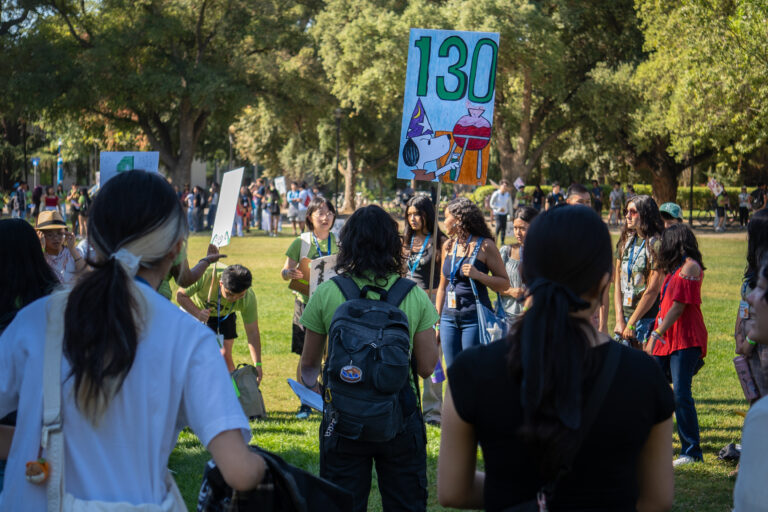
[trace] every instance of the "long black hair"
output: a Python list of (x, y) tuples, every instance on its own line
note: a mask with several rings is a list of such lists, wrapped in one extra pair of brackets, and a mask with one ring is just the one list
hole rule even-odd
[(71, 365), (71, 374), (74, 378), (75, 398), (78, 409), (96, 425), (113, 396), (118, 392), (135, 359), (139, 337), (146, 312), (144, 298), (127, 266), (114, 256), (123, 249), (138, 259), (137, 265), (150, 269), (168, 256), (174, 245), (187, 235), (186, 217), (171, 185), (158, 174), (135, 170), (119, 174), (104, 185), (93, 202), (88, 220), (88, 239), (91, 249), (88, 260), (93, 270), (80, 279), (68, 296), (64, 317), (64, 353)]
[(571, 316), (572, 312), (588, 308), (589, 304), (580, 296), (600, 297), (600, 283), (612, 270), (612, 256), (610, 235), (603, 221), (592, 209), (574, 205), (556, 208), (539, 215), (532, 222), (526, 237), (526, 257), (522, 269), (522, 277), (533, 298), (531, 306), (509, 338), (508, 362), (511, 373), (521, 384), (521, 402), (524, 418), (518, 436), (539, 454), (539, 471), (548, 479), (552, 479), (576, 447), (578, 429), (582, 422), (583, 384), (596, 371), (589, 340), (583, 330), (589, 326), (588, 320)]
[(703, 262), (701, 253), (699, 250), (697, 240), (691, 229), (685, 224), (679, 223), (671, 226), (663, 231), (661, 239), (661, 245), (659, 251), (658, 266), (666, 273), (673, 273), (678, 267), (682, 265), (686, 257), (690, 258), (696, 261), (703, 271), (705, 269)]
[[(664, 225), (657, 204), (653, 198), (647, 195), (636, 195), (627, 201), (627, 205), (634, 204), (638, 212), (639, 227), (634, 230), (630, 230), (625, 223), (622, 229), (617, 246), (619, 251), (623, 251), (624, 245), (631, 234), (636, 233), (640, 237), (644, 239), (648, 239), (655, 236), (660, 236), (664, 229)], [(654, 250), (650, 246), (649, 250)]]
[(60, 282), (44, 258), (39, 239), (33, 227), (24, 219), (0, 219), (0, 240), (4, 241), (0, 246), (0, 311), (0, 333), (4, 330), (21, 308), (42, 297), (51, 293)]
[(747, 252), (747, 263), (744, 274), (744, 279), (748, 281), (749, 288), (755, 288), (760, 261), (768, 248), (768, 210), (762, 209), (754, 213), (747, 226), (748, 239)]
[[(493, 240), (493, 236), (490, 231), (485, 221), (484, 215), (478, 206), (468, 198), (463, 197), (459, 197), (449, 202), (446, 208), (448, 212), (456, 218), (458, 222), (458, 235), (461, 238), (470, 236), (487, 238)], [(453, 242), (452, 239), (449, 244)]]
[(403, 269), (402, 250), (402, 243), (397, 223), (390, 215), (377, 205), (369, 205), (354, 212), (348, 219), (340, 231), (339, 248), (335, 270), (338, 274), (346, 273), (356, 277), (371, 278), (379, 284), (393, 274), (401, 274)]
[[(409, 244), (414, 232), (408, 221), (408, 209), (412, 207), (416, 208), (421, 219), (422, 225), (426, 227), (427, 233), (433, 233), (435, 225), (435, 210), (434, 205), (430, 198), (426, 196), (413, 196), (407, 203), (405, 211), (406, 220), (403, 239), (405, 244)], [(446, 236), (438, 227), (438, 242), (435, 247), (440, 248)]]

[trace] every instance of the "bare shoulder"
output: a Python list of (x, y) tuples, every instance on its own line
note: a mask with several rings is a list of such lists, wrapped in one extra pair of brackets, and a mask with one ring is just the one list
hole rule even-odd
[(688, 258), (683, 265), (680, 272), (681, 277), (694, 278), (699, 278), (702, 271), (700, 265), (696, 261), (691, 258)]

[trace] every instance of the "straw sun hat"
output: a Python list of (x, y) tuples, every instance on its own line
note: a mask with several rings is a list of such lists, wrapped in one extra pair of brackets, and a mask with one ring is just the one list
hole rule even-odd
[(45, 230), (66, 229), (67, 226), (59, 212), (55, 210), (41, 211), (37, 219), (36, 229), (41, 230)]

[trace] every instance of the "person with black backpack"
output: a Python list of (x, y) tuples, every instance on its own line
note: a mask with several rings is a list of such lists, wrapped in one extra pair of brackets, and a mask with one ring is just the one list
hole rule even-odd
[[(371, 468), (375, 461), (383, 510), (425, 511), (427, 502), (426, 433), (418, 401), (418, 377), (429, 378), (436, 364), (438, 354), (434, 329), (438, 316), (426, 293), (412, 281), (401, 277), (403, 266), (402, 243), (395, 220), (379, 207), (372, 205), (356, 211), (347, 221), (341, 231), (336, 269), (338, 276), (320, 285), (307, 303), (301, 322), (307, 329), (301, 361), (301, 378), (304, 385), (321, 393), (324, 398), (323, 417), (320, 428), (320, 476), (352, 492), (355, 511), (366, 511), (371, 485)], [(318, 384), (326, 336), (328, 340), (327, 359), (322, 371), (322, 384)]]

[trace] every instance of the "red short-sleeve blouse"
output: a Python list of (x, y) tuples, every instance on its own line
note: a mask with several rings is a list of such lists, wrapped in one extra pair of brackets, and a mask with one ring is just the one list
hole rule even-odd
[(706, 355), (708, 334), (701, 311), (701, 287), (704, 276), (702, 272), (698, 278), (680, 275), (681, 268), (672, 273), (667, 275), (662, 286), (662, 298), (655, 324), (655, 328), (659, 327), (667, 313), (675, 301), (685, 304), (684, 311), (680, 317), (664, 334), (663, 338), (667, 343), (656, 342), (652, 353), (657, 356), (665, 356), (682, 349), (697, 347), (701, 348), (701, 358)]

